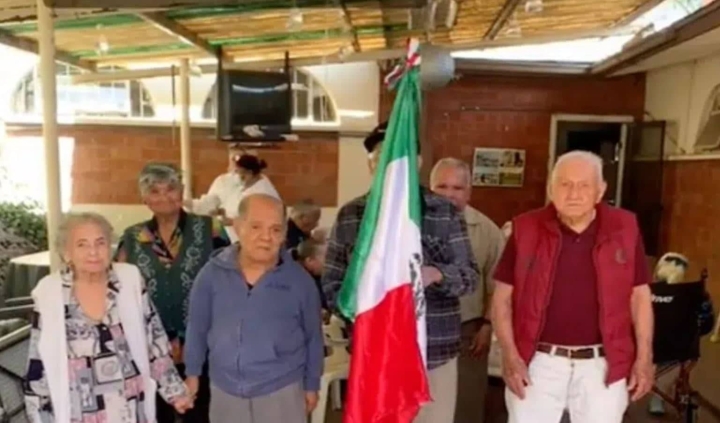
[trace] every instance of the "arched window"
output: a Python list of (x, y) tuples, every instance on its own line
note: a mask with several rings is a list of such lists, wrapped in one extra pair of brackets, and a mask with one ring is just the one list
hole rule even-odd
[[(334, 123), (338, 121), (337, 112), (333, 101), (322, 85), (311, 75), (306, 72), (299, 69), (293, 69), (292, 74), (293, 106), (293, 119), (294, 123), (306, 124), (321, 123)], [(203, 105), (202, 114), (203, 119), (213, 120), (217, 119), (217, 97), (215, 84), (213, 85)]]
[[(151, 118), (155, 116), (155, 112), (150, 95), (140, 81), (120, 81), (79, 84), (72, 84), (71, 77), (80, 73), (78, 69), (64, 64), (56, 64), (58, 116), (134, 118)], [(18, 115), (40, 115), (42, 101), (40, 77), (37, 66), (21, 80), (13, 94), (11, 106), (14, 113)], [(102, 70), (112, 72), (112, 68)]]

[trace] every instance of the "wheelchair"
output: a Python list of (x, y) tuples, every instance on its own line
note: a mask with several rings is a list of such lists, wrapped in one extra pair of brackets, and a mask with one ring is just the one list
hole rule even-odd
[(656, 282), (651, 285), (655, 318), (655, 333), (653, 346), (657, 380), (662, 376), (677, 370), (678, 374), (669, 390), (661, 388), (656, 382), (652, 392), (657, 395), (676, 412), (683, 423), (698, 423), (698, 409), (703, 408), (720, 422), (720, 410), (692, 387), (690, 380), (691, 373), (700, 357), (700, 343), (701, 333), (698, 321), (698, 312), (706, 298), (705, 287), (708, 273), (704, 269), (700, 280), (695, 282), (669, 283), (665, 281)]

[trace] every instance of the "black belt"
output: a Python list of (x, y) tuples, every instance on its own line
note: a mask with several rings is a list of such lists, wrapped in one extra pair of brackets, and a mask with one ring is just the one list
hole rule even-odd
[(561, 347), (548, 344), (538, 344), (537, 351), (560, 357), (571, 359), (591, 359), (605, 357), (605, 352), (603, 347), (594, 347), (574, 349), (573, 348)]

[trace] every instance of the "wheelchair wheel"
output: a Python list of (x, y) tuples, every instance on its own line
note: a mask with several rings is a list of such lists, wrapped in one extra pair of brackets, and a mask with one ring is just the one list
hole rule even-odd
[(683, 415), (683, 423), (697, 423), (697, 411), (698, 407), (693, 400), (692, 396), (689, 396), (683, 403), (683, 410), (681, 414)]

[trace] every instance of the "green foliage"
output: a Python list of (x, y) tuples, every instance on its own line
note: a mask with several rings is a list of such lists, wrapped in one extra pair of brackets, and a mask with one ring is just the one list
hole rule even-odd
[(48, 246), (46, 221), (44, 216), (40, 214), (38, 205), (29, 202), (15, 204), (17, 203), (0, 202), (0, 221), (9, 229), (19, 236), (30, 242), (40, 250), (47, 250)]

